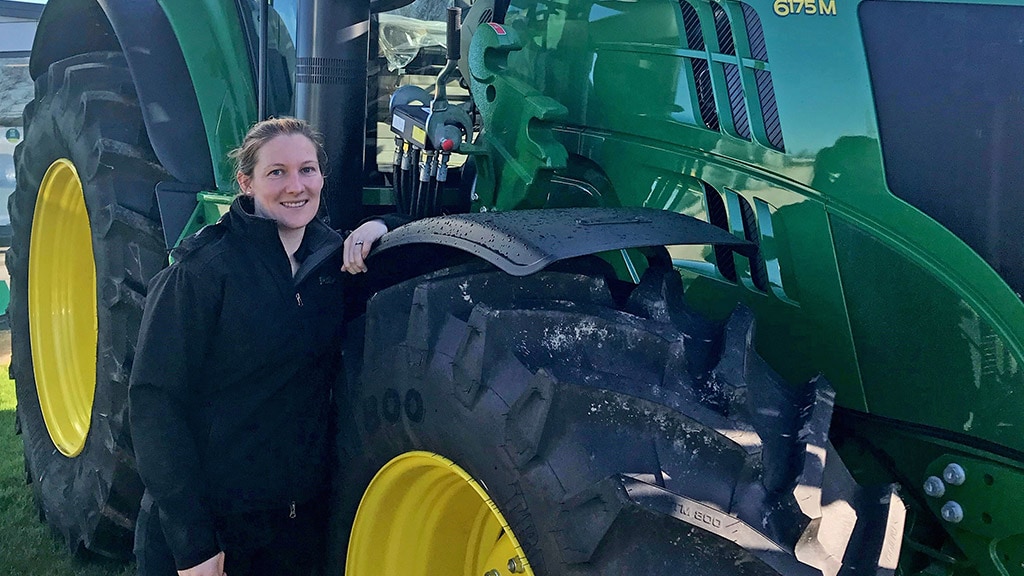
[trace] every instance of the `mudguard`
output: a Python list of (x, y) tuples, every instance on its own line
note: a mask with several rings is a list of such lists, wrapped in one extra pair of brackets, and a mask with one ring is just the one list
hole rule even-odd
[(606, 251), (651, 246), (706, 244), (729, 247), (746, 256), (754, 255), (757, 249), (755, 245), (711, 224), (686, 215), (650, 208), (569, 208), (565, 209), (543, 209), (459, 214), (422, 219), (400, 227), (382, 237), (371, 256), (403, 246), (415, 244), (431, 244), (452, 247), (473, 254), (513, 276), (525, 276), (536, 272), (557, 261)]
[(51, 63), (78, 53), (103, 50), (121, 50), (126, 57), (139, 99), (146, 128), (154, 151), (161, 164), (180, 182), (215, 186), (211, 155), (195, 91), (180, 47), (163, 10), (155, 0), (61, 0), (51, 2), (43, 12), (37, 31), (30, 65), (33, 79), (44, 72)]

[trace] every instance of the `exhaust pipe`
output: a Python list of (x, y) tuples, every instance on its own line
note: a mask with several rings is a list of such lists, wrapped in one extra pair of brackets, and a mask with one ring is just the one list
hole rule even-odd
[(367, 83), (367, 70), (370, 0), (299, 0), (297, 6), (296, 52), (296, 115), (305, 120), (324, 135), (325, 148), (328, 158), (327, 174), (322, 201), (331, 227), (340, 230), (351, 230), (362, 217), (362, 183), (364, 167)]

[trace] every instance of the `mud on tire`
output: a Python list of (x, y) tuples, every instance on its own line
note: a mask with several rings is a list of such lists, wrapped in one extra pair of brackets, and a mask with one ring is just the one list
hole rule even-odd
[[(11, 278), (12, 374), (16, 382), (19, 422), (23, 437), (27, 470), (40, 511), (51, 528), (76, 552), (84, 548), (104, 556), (125, 557), (131, 553), (132, 532), (143, 487), (137, 475), (128, 434), (127, 387), (147, 285), (151, 277), (167, 263), (154, 192), (154, 183), (170, 178), (154, 159), (132, 82), (122, 53), (99, 52), (75, 56), (55, 63), (36, 82), (36, 98), (24, 111), (25, 140), (15, 151), (17, 186), (9, 202), (14, 239), (6, 259)], [(66, 457), (56, 449), (42, 416), (36, 387), (29, 327), (29, 263), (33, 218), (42, 179), (51, 163), (62, 157), (73, 162), (82, 184), (91, 233), (97, 282), (97, 316), (98, 338), (96, 385), (89, 430), (82, 451), (75, 457)]]
[[(724, 326), (712, 326), (684, 308), (678, 274), (652, 268), (627, 302), (616, 304), (600, 276), (546, 271), (523, 279), (470, 267), (448, 270), (392, 287), (371, 299), (365, 319), (365, 349), (347, 350), (348, 387), (341, 406), (343, 427), (339, 435), (339, 469), (335, 542), (343, 542), (362, 493), (375, 472), (398, 454), (421, 449), (452, 459), (485, 486), (522, 545), (535, 574), (671, 574), (730, 575), (893, 574), (901, 536), (904, 508), (893, 486), (862, 488), (855, 483), (827, 439), (834, 394), (821, 377), (796, 390), (788, 386), (752, 351), (753, 316), (739, 307)], [(342, 543), (332, 559), (341, 564)]]

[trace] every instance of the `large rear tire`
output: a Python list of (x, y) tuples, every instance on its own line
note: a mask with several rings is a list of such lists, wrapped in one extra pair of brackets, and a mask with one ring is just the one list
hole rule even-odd
[(11, 279), (12, 374), (16, 382), (19, 422), (23, 437), (26, 467), (42, 517), (75, 554), (85, 549), (104, 556), (122, 558), (130, 555), (134, 525), (142, 492), (128, 435), (127, 388), (148, 280), (167, 263), (153, 186), (169, 176), (155, 161), (123, 54), (99, 51), (57, 61), (36, 82), (36, 97), (25, 110), (25, 140), (15, 151), (17, 186), (9, 202), (14, 238), (6, 260)]
[(379, 293), (367, 305), (364, 351), (347, 350), (348, 386), (339, 439), (337, 541), (348, 542), (347, 575), (378, 573), (483, 575), (508, 574), (786, 575), (893, 574), (900, 545), (904, 508), (893, 486), (864, 489), (856, 484), (827, 440), (834, 395), (821, 377), (796, 390), (786, 385), (752, 350), (753, 316), (740, 307), (723, 327), (713, 326), (683, 308), (680, 278), (671, 270), (652, 268), (626, 302), (615, 303), (602, 279), (591, 275), (545, 272), (524, 279), (462, 267), (409, 281)]

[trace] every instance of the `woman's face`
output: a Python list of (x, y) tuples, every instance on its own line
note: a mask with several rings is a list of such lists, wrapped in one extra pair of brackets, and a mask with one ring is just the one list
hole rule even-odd
[(242, 174), (236, 175), (242, 192), (254, 198), (256, 215), (277, 221), (280, 229), (302, 229), (316, 216), (319, 207), (321, 190), (325, 181), (320, 169), (315, 146), (306, 136), (299, 134), (277, 135), (268, 141), (259, 149), (252, 177)]

